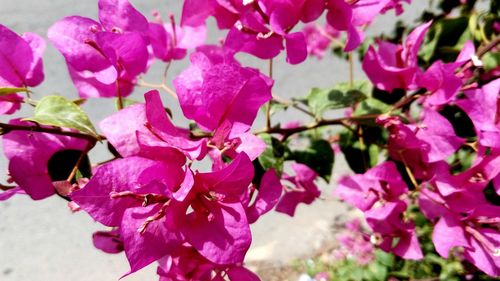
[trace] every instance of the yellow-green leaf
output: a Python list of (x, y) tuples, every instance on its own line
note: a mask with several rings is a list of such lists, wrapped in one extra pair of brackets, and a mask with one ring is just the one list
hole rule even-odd
[(40, 124), (75, 129), (83, 133), (89, 134), (98, 137), (94, 127), (85, 112), (75, 103), (61, 96), (48, 96), (41, 99), (36, 106), (34, 116), (29, 118), (25, 118), (26, 121), (32, 121)]

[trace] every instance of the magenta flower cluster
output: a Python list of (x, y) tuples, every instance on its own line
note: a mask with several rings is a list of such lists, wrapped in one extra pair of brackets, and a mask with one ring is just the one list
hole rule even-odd
[[(3, 148), (9, 163), (9, 181), (16, 186), (0, 194), (0, 201), (24, 192), (36, 201), (58, 194), (69, 200), (70, 210), (87, 212), (94, 220), (111, 229), (93, 233), (94, 246), (108, 253), (125, 252), (130, 265), (129, 275), (156, 261), (160, 280), (251, 281), (261, 279), (245, 267), (244, 260), (252, 241), (250, 225), (272, 209), (293, 216), (299, 204), (310, 204), (320, 197), (317, 167), (296, 162), (290, 165), (292, 173), (269, 168), (259, 175), (253, 165), (269, 146), (251, 130), (260, 109), (273, 99), (273, 79), (253, 68), (242, 66), (234, 57), (240, 51), (263, 59), (272, 59), (285, 50), (288, 64), (302, 63), (309, 54), (321, 58), (332, 41), (342, 41), (345, 52), (355, 50), (364, 40), (363, 28), (388, 9), (401, 14), (404, 0), (212, 0), (185, 0), (179, 26), (171, 15), (165, 23), (157, 12), (151, 22), (126, 0), (98, 0), (99, 20), (76, 16), (67, 17), (55, 23), (48, 31), (49, 40), (65, 58), (70, 76), (81, 98), (127, 97), (155, 60), (171, 63), (189, 56), (190, 65), (172, 81), (184, 116), (195, 124), (196, 131), (176, 126), (165, 109), (157, 89), (144, 93), (144, 102), (127, 106), (98, 123), (102, 136), (112, 147), (116, 158), (92, 168), (93, 177), (64, 181), (52, 178), (49, 163), (55, 154), (69, 150), (85, 152), (96, 143), (69, 128), (56, 129), (43, 123), (34, 130), (17, 130), (34, 124), (23, 119), (13, 119), (3, 137)], [(483, 84), (468, 84), (478, 60), (474, 45), (468, 42), (454, 62), (437, 61), (424, 71), (418, 65), (418, 53), (432, 21), (418, 27), (408, 35), (403, 44), (379, 41), (368, 49), (361, 66), (375, 87), (388, 92), (398, 89), (426, 92), (415, 97), (422, 108), (417, 114), (406, 118), (391, 112), (377, 116), (376, 124), (387, 132), (387, 160), (364, 173), (342, 177), (335, 191), (337, 196), (362, 211), (372, 232), (364, 243), (343, 237), (343, 243), (353, 249), (359, 244), (370, 254), (360, 257), (365, 264), (372, 259), (371, 244), (406, 259), (422, 259), (423, 255), (413, 220), (406, 215), (410, 205), (415, 205), (435, 227), (432, 238), (437, 252), (445, 258), (458, 248), (462, 257), (490, 276), (500, 276), (500, 208), (485, 199), (482, 191), (491, 183), (500, 195), (500, 78), (495, 78)], [(45, 43), (38, 35), (27, 33), (20, 36), (0, 24), (0, 114), (13, 114), (25, 100), (21, 93), (41, 83), (44, 77), (42, 59)], [(478, 141), (471, 143), (456, 134), (453, 125), (438, 112), (447, 104), (457, 105), (472, 121)], [(472, 166), (461, 173), (452, 174), (448, 158), (465, 146), (472, 146), (477, 153)], [(205, 45), (207, 17), (214, 17), (219, 28), (229, 30), (221, 45)], [(195, 164), (207, 158), (213, 163), (210, 171), (198, 171)], [(326, 17), (326, 27), (315, 23), (324, 13)], [(302, 23), (310, 23), (302, 30), (295, 30)], [(360, 230), (357, 223), (351, 231)]]

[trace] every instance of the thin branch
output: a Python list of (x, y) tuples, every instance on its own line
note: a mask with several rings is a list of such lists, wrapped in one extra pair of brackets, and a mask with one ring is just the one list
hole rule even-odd
[(336, 125), (345, 125), (345, 122), (354, 122), (362, 120), (368, 120), (377, 118), (380, 115), (376, 114), (377, 115), (366, 115), (360, 116), (346, 117), (334, 119), (330, 119), (320, 120), (311, 124), (297, 127), (293, 128), (281, 128), (277, 127), (266, 129), (259, 131), (255, 132), (255, 134), (261, 134), (265, 133), (272, 134), (282, 134), (285, 139), (294, 134), (314, 129), (325, 126)]
[(489, 44), (485, 45), (484, 47), (480, 47), (477, 52), (476, 55), (480, 58), (490, 51), (498, 45), (500, 44), (500, 36), (498, 36), (491, 40)]
[[(266, 106), (266, 127), (267, 129), (271, 128), (271, 101), (269, 101)], [(272, 80), (273, 77), (273, 58), (269, 59), (269, 76)]]
[(120, 110), (124, 108), (123, 98), (120, 90), (119, 84), (119, 80), (116, 80), (116, 87), (118, 103), (117, 103), (119, 111)]
[(480, 59), (487, 53), (500, 44), (500, 36), (497, 36), (487, 44), (479, 47), (477, 51), (476, 52), (476, 56), (477, 58), (472, 57), (468, 60), (467, 60), (462, 64), (457, 72), (458, 73), (462, 73), (474, 64), (473, 61), (475, 59)]
[(354, 65), (352, 52), (350, 52), (348, 53), (349, 69), (349, 84), (350, 88), (352, 88), (354, 83), (354, 74), (353, 65)]
[(64, 131), (58, 127), (42, 127), (38, 125), (16, 125), (12, 124), (0, 123), (1, 134), (5, 134), (11, 131), (24, 131), (39, 132), (73, 137), (87, 140), (94, 144), (98, 141), (106, 139), (106, 137), (101, 135), (96, 136), (88, 134), (78, 132), (68, 131)]
[(166, 85), (167, 82), (168, 72), (172, 63), (172, 61), (169, 61), (166, 66), (164, 70), (163, 76), (162, 79), (162, 85)]
[(402, 152), (403, 151), (398, 151), (398, 153), (405, 167), (405, 170), (409, 178), (415, 189), (416, 190), (418, 191), (419, 189), (419, 185), (411, 169), (406, 161)]
[(178, 99), (176, 92), (171, 89), (165, 84), (154, 84), (145, 82), (141, 80), (138, 81), (137, 86), (155, 89), (158, 89), (163, 90), (169, 94), (175, 99)]
[(282, 104), (286, 106), (292, 107), (314, 118), (316, 118), (316, 116), (312, 113), (306, 109), (303, 108), (298, 105), (300, 104), (296, 101), (291, 100), (287, 100), (281, 97), (274, 95), (273, 96), (273, 100), (278, 103)]
[(8, 191), (8, 190), (16, 188), (16, 186), (5, 186), (7, 185), (0, 184), (0, 190), (4, 191)]
[(80, 155), (71, 172), (67, 179), (67, 182), (71, 182), (75, 176), (77, 172), (80, 165), (85, 157), (92, 148), (93, 146), (93, 144), (89, 142), (85, 148)]

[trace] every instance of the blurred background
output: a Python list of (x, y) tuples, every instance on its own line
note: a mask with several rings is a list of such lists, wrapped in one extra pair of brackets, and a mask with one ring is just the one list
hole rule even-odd
[[(5, 281), (95, 281), (118, 280), (129, 268), (125, 256), (104, 254), (93, 247), (91, 236), (94, 231), (106, 229), (84, 213), (72, 214), (66, 206), (66, 202), (57, 197), (35, 202), (22, 194), (7, 201), (0, 202), (0, 280)], [(331, 184), (321, 183), (323, 192), (322, 199), (309, 206), (299, 206), (295, 218), (273, 212), (261, 218), (252, 228), (254, 240), (246, 261), (251, 267), (263, 270), (279, 268), (298, 258), (303, 258), (318, 250), (333, 237), (332, 223), (348, 214), (347, 207), (331, 196), (331, 192), (339, 176), (347, 173), (348, 167), (338, 154), (333, 172)], [(47, 29), (58, 20), (66, 16), (75, 15), (97, 18), (97, 0), (0, 0), (0, 23), (20, 34), (29, 31), (46, 37)], [(348, 80), (348, 64), (328, 53), (322, 61), (312, 58), (297, 66), (286, 65), (284, 55), (274, 59), (274, 94), (288, 98), (306, 95), (312, 87), (327, 87), (339, 82)], [(49, 42), (44, 56), (45, 82), (35, 89), (35, 100), (49, 94), (59, 94), (72, 99), (77, 99), (77, 93), (69, 77), (64, 59)], [(377, 18), (372, 26), (367, 30), (368, 34), (390, 33), (397, 19), (413, 24), (416, 19), (427, 6), (428, 2), (415, 0), (411, 6), (406, 6), (405, 12), (400, 18), (396, 18), (393, 11)], [(152, 10), (158, 10), (165, 20), (172, 12), (180, 22), (181, 0), (130, 0), (150, 20)], [(116, 110), (114, 100), (90, 100), (82, 106), (95, 124)], [(165, 64), (156, 62), (145, 77), (145, 82), (160, 83)], [(157, 280), (155, 264), (123, 280)], [(242, 64), (258, 68), (267, 73), (267, 62), (257, 60), (246, 55), (239, 55)], [(166, 93), (162, 93), (165, 104), (173, 110), (175, 121), (185, 125), (178, 106)], [(93, 163), (104, 161), (111, 157), (102, 144), (94, 149), (90, 156)], [(180, 62), (174, 62), (169, 72), (169, 82), (187, 67), (188, 59)], [(223, 37), (223, 33), (216, 31), (214, 21), (209, 19), (209, 30), (208, 43), (216, 43)], [(279, 115), (275, 121), (284, 122), (298, 119), (303, 116), (295, 111)], [(359, 62), (355, 58), (354, 79), (365, 79)], [(0, 179), (5, 182), (7, 169), (6, 160), (2, 157), (0, 161)], [(142, 102), (142, 94), (149, 89), (137, 88), (131, 98)], [(32, 108), (25, 108), (13, 117), (28, 116), (32, 114)], [(1, 122), (7, 122), (13, 116), (0, 116)], [(258, 119), (255, 126), (260, 128), (263, 124), (262, 119)]]

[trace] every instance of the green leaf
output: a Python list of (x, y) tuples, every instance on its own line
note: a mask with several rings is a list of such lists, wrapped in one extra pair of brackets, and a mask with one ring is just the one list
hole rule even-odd
[(373, 98), (369, 98), (367, 99), (362, 101), (357, 107), (353, 114), (355, 116), (359, 116), (375, 114), (380, 114), (388, 112), (391, 108), (391, 106), (377, 99)]
[(378, 263), (373, 263), (369, 265), (368, 269), (372, 278), (370, 278), (370, 280), (385, 281), (387, 280), (388, 271), (387, 267), (382, 264)]
[(377, 262), (388, 267), (393, 267), (395, 263), (395, 257), (393, 254), (385, 252), (381, 250), (377, 250), (375, 253), (375, 255)]
[(26, 88), (21, 88), (11, 87), (1, 88), (0, 86), (0, 95), (6, 95), (14, 93), (23, 92), (28, 92), (30, 91)]
[(317, 118), (321, 118), (324, 111), (328, 110), (349, 107), (367, 98), (365, 93), (370, 93), (370, 85), (365, 80), (360, 82), (356, 82), (351, 88), (348, 83), (341, 83), (330, 89), (326, 89), (312, 88), (307, 98), (307, 104), (311, 110), (311, 111)]
[(299, 150), (291, 151), (289, 157), (288, 155), (287, 160), (294, 160), (299, 163), (305, 164), (315, 171), (317, 174), (328, 182), (330, 181), (333, 167), (334, 163), (334, 153), (331, 146), (329, 142), (325, 140), (320, 139), (318, 140), (312, 140), (308, 148), (304, 150)]
[(371, 93), (373, 89), (373, 85), (368, 81), (364, 80), (360, 80), (356, 81), (353, 81), (352, 87), (350, 82), (342, 82), (337, 84), (334, 88), (335, 89), (345, 92), (352, 91), (358, 91), (362, 93), (366, 96), (370, 94)]
[(500, 52), (487, 52), (482, 58), (482, 60), (484, 65), (484, 69), (487, 71), (489, 71), (499, 66), (500, 64)]
[(259, 156), (258, 160), (263, 169), (266, 170), (273, 168), (280, 174), (282, 173), (283, 169), (285, 154), (285, 148), (281, 141), (275, 138), (268, 134), (263, 134), (259, 136), (261, 137), (266, 144), (266, 148), (263, 153)]
[(35, 113), (33, 117), (22, 119), (26, 121), (32, 121), (44, 125), (62, 127), (75, 129), (83, 133), (89, 134), (97, 137), (95, 130), (87, 115), (82, 110), (80, 107), (71, 101), (61, 96), (48, 96), (41, 99), (38, 103), (35, 109)]

